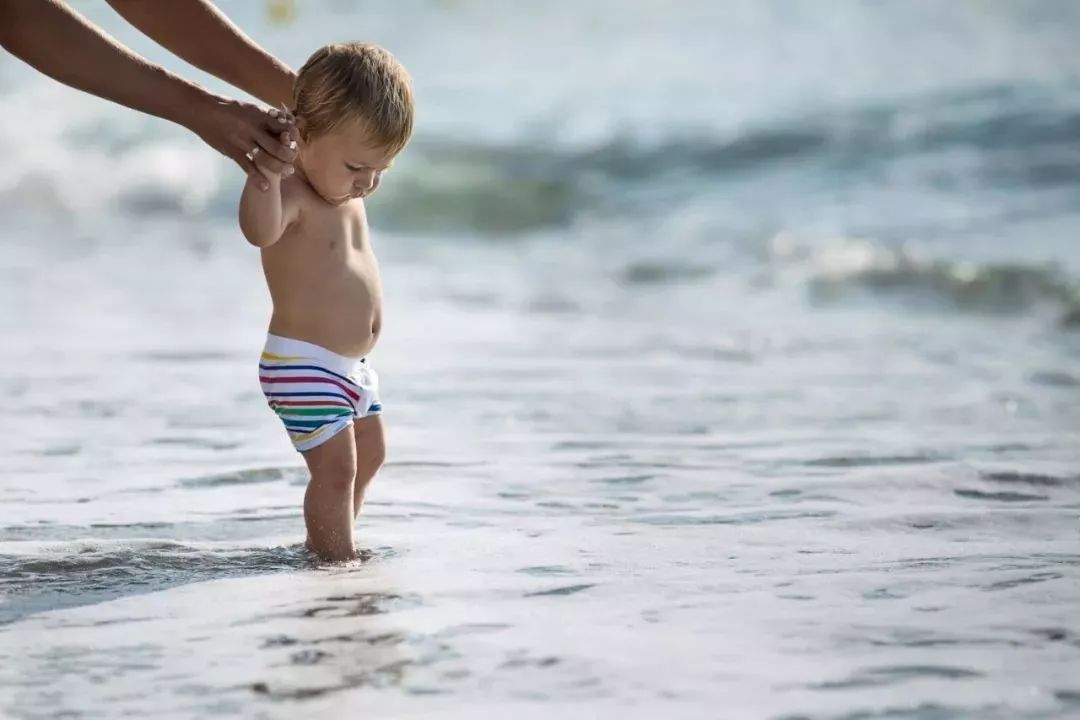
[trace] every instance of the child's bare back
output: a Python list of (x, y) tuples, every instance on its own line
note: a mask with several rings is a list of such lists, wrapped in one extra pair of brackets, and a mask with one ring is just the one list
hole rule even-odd
[(261, 249), (263, 266), (274, 309), (259, 366), (260, 382), (271, 409), (278, 415), (296, 449), (302, 453), (311, 475), (303, 503), (308, 547), (327, 560), (354, 558), (352, 526), (363, 502), (365, 490), (382, 463), (385, 453), (377, 375), (366, 359), (381, 331), (381, 282), (367, 227), (364, 199), (378, 189), (383, 175), (412, 133), (413, 103), (408, 74), (386, 50), (368, 44), (329, 45), (316, 52), (299, 71), (293, 96), (300, 141), (294, 172), (286, 177), (263, 170), (269, 190), (249, 178), (241, 197), (239, 215), (241, 230), (250, 243)]

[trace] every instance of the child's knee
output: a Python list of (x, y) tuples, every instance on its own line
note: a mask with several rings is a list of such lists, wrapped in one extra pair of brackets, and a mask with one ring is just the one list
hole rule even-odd
[(355, 459), (350, 457), (328, 459), (312, 472), (311, 483), (328, 492), (348, 493), (352, 488), (357, 467)]
[(372, 474), (380, 468), (385, 463), (386, 457), (386, 446), (380, 443), (371, 449), (366, 459), (366, 464)]

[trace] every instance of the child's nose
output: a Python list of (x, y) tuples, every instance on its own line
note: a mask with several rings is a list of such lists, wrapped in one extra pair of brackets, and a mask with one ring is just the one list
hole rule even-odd
[(375, 172), (366, 172), (357, 176), (354, 182), (354, 186), (359, 190), (370, 190), (374, 184), (375, 180)]

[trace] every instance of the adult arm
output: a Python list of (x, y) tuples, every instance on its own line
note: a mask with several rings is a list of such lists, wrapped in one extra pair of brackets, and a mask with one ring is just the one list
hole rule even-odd
[(249, 38), (209, 0), (172, 0), (153, 2), (146, 0), (107, 0), (110, 6), (130, 23), (156, 42), (187, 62), (256, 97), (272, 107), (291, 106), (295, 73)]
[(179, 124), (198, 134), (209, 145), (239, 164), (261, 187), (268, 184), (257, 166), (244, 155), (257, 145), (264, 151), (257, 154), (260, 164), (272, 171), (278, 171), (295, 158), (295, 151), (280, 141), (279, 133), (284, 130), (292, 131), (290, 123), (280, 116), (272, 118), (257, 107), (218, 96), (157, 66), (125, 48), (59, 0), (0, 0), (0, 45), (39, 71), (67, 85), (117, 103)]

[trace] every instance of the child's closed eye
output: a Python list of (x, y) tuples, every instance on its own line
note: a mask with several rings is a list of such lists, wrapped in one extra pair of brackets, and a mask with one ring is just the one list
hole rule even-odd
[(355, 166), (347, 162), (343, 163), (347, 169), (352, 172), (358, 172), (370, 170), (376, 174), (380, 175), (384, 173), (390, 166), (382, 168), (376, 168), (360, 165), (362, 166)]

